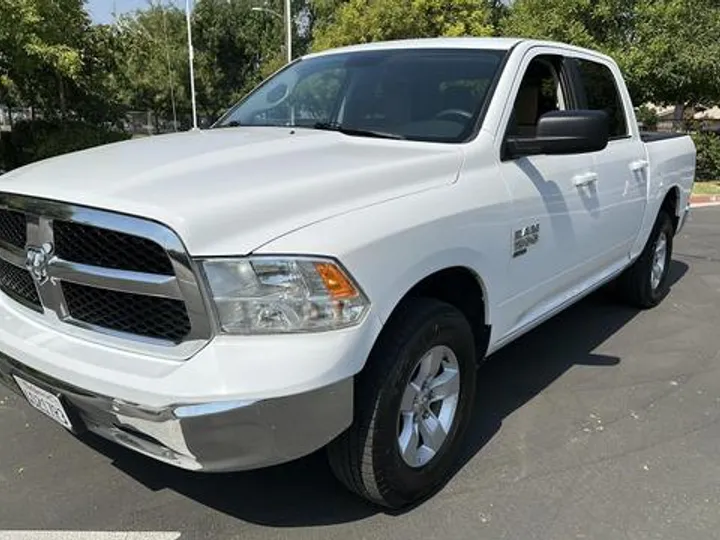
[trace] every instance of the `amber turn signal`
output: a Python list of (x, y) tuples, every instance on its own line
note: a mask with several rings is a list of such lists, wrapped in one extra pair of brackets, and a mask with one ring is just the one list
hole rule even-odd
[(355, 298), (359, 295), (358, 291), (349, 279), (335, 264), (328, 262), (316, 262), (315, 267), (325, 286), (332, 297), (337, 300)]

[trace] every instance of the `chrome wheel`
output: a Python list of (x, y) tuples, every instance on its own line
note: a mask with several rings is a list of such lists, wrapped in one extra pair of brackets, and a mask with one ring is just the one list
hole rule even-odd
[(668, 245), (666, 233), (662, 232), (658, 238), (654, 249), (651, 270), (651, 287), (653, 291), (659, 287), (665, 272), (667, 253)]
[(434, 346), (418, 361), (402, 397), (398, 420), (398, 434), (397, 441), (401, 456), (407, 465), (414, 468), (422, 467), (429, 463), (439, 451), (445, 442), (452, 427), (457, 412), (460, 389), (460, 379), (459, 364), (455, 354), (448, 346)]

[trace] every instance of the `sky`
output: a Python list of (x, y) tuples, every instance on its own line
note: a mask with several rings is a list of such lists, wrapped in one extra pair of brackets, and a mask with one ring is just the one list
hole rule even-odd
[(148, 0), (87, 0), (87, 9), (91, 16), (94, 23), (108, 23), (112, 22), (112, 15), (114, 8), (119, 14), (143, 8), (148, 5)]
[[(87, 9), (91, 16), (94, 23), (108, 23), (112, 22), (112, 14), (115, 9), (118, 15), (120, 14), (136, 10), (148, 6), (148, 0), (87, 0)], [(180, 0), (168, 0), (179, 5), (181, 4)], [(512, 0), (504, 0), (505, 4), (509, 4)]]

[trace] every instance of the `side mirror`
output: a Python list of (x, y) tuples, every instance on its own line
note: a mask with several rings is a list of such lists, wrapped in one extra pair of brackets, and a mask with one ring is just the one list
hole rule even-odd
[(513, 159), (525, 156), (544, 154), (558, 155), (586, 153), (603, 150), (609, 142), (609, 117), (605, 111), (593, 110), (573, 110), (569, 111), (555, 111), (544, 114), (539, 120), (535, 137), (520, 137), (510, 136), (505, 141), (503, 154), (504, 159)]

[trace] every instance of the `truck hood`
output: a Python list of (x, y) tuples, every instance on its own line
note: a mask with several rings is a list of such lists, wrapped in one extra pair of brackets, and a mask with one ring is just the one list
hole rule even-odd
[(351, 137), (339, 133), (306, 129), (242, 127), (190, 132), (140, 139), (98, 147), (38, 162), (0, 176), (0, 191), (27, 195), (115, 211), (159, 221), (173, 228), (182, 238), (191, 254), (195, 256), (245, 254), (278, 237), (309, 224), (360, 208), (454, 182), (463, 158), (463, 151), (455, 145), (449, 145)]

